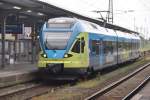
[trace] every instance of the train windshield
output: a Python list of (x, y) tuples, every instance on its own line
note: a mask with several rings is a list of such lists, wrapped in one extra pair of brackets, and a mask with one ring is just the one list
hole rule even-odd
[(50, 19), (47, 24), (47, 28), (63, 28), (67, 29), (65, 28), (69, 29), (72, 28), (73, 24), (74, 26), (75, 20), (74, 19), (64, 18), (59, 18), (61, 19), (55, 18), (54, 19)]
[(71, 32), (47, 32), (43, 35), (45, 35), (44, 41), (46, 49), (53, 50), (64, 50), (66, 48), (67, 44), (68, 41), (71, 35)]

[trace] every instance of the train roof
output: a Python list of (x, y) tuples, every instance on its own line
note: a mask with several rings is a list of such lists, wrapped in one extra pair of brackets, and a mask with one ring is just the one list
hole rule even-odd
[[(78, 22), (81, 23), (82, 26), (85, 27), (85, 31), (90, 32), (94, 32), (94, 33), (106, 35), (111, 36), (116, 36), (125, 38), (129, 39), (133, 38), (131, 39), (140, 39), (138, 35), (132, 32), (126, 32), (118, 30), (111, 29), (103, 27), (97, 24), (87, 21), (75, 18), (65, 17), (59, 17), (57, 18), (53, 18), (48, 20), (49, 25), (50, 24), (55, 23), (58, 25), (58, 23), (66, 23), (62, 25), (64, 26), (62, 27), (71, 27), (71, 25), (73, 25)], [(53, 27), (55, 26), (50, 26)]]

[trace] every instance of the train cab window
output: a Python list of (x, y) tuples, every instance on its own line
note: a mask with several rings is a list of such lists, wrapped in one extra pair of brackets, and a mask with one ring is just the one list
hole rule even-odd
[(73, 25), (73, 23), (49, 23), (48, 26), (48, 28), (71, 28)]
[(80, 39), (78, 39), (74, 45), (71, 51), (76, 53), (80, 53)]
[[(71, 51), (76, 53), (80, 53), (80, 47), (81, 49), (81, 53), (84, 53), (85, 41), (83, 37), (82, 38), (77, 40), (73, 47)], [(81, 44), (81, 48), (80, 46)]]
[(68, 29), (72, 28), (75, 23), (75, 20), (73, 19), (61, 18), (63, 19), (54, 18), (56, 19), (50, 19), (47, 24), (47, 28), (70, 28)]

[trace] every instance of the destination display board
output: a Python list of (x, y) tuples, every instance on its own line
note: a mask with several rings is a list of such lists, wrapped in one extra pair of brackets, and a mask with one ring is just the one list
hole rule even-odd
[[(21, 24), (16, 24), (14, 25), (6, 25), (6, 34), (22, 34), (23, 32), (23, 25)], [(2, 33), (2, 29), (0, 25), (0, 35)]]

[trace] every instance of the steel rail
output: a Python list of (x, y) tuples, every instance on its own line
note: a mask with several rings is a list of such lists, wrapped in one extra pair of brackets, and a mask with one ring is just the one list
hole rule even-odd
[(150, 65), (150, 63), (146, 64), (133, 72), (124, 77), (117, 81), (112, 83), (112, 84), (109, 85), (98, 91), (86, 98), (84, 99), (87, 100), (94, 100), (99, 97), (103, 95), (108, 92), (122, 83), (134, 76), (138, 73), (146, 68)]
[[(55, 84), (52, 84), (52, 86), (50, 85), (51, 86), (44, 84), (46, 83), (37, 82), (39, 83), (33, 81), (29, 82), (28, 82), (20, 84), (15, 85), (0, 89), (0, 100), (2, 99), (3, 100), (3, 99), (6, 100), (12, 100), (14, 99), (10, 99), (8, 98), (14, 96), (18, 98), (18, 97), (22, 97), (24, 94), (21, 93), (29, 92), (32, 94), (26, 95), (22, 98), (27, 99), (29, 99), (33, 97), (36, 97), (37, 95), (41, 95), (49, 92), (51, 88), (52, 89), (55, 89), (59, 86)], [(65, 83), (58, 83), (62, 85), (59, 85), (60, 87), (65, 85), (63, 84)], [(69, 81), (70, 85), (74, 84), (72, 82), (72, 79), (70, 83)], [(31, 91), (37, 91), (36, 93)]]
[(139, 85), (132, 91), (121, 100), (129, 100), (141, 90), (150, 80), (150, 76), (148, 77)]
[[(5, 91), (1, 93), (0, 94), (0, 98), (4, 97), (5, 96), (13, 94), (18, 92), (23, 91), (30, 89), (32, 89), (43, 85), (40, 83), (36, 84), (30, 83), (26, 83), (24, 84), (20, 84), (25, 86), (21, 86), (18, 88), (19, 87), (15, 87), (19, 89), (15, 89), (9, 90), (11, 91)], [(11, 87), (8, 87), (8, 90), (10, 88), (11, 89)], [(14, 87), (13, 85), (12, 87)]]

